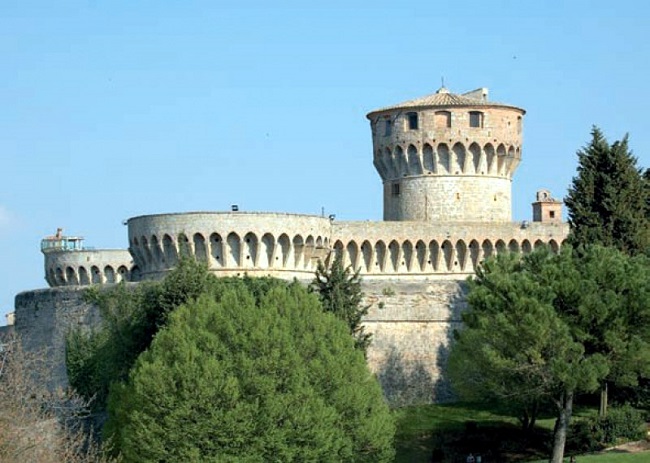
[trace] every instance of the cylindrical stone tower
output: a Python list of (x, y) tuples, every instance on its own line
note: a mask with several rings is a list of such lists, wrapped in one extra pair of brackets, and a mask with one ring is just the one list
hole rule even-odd
[(443, 87), (434, 94), (370, 112), (367, 116), (371, 123), (375, 166), (384, 183), (384, 221), (464, 222), (506, 222), (511, 220), (511, 179), (521, 158), (522, 133), (524, 110), (518, 107), (488, 101), (488, 90), (482, 88), (460, 95), (453, 94)]

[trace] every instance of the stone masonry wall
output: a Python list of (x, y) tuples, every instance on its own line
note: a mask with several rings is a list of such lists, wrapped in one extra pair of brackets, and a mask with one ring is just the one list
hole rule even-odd
[(96, 307), (84, 301), (83, 294), (85, 288), (75, 287), (62, 287), (22, 292), (15, 297), (15, 329), (27, 351), (38, 353), (46, 356), (47, 362), (51, 367), (51, 374), (46, 380), (48, 388), (53, 389), (59, 387), (64, 388), (68, 386), (68, 381), (65, 364), (65, 339), (70, 330), (78, 327), (87, 328), (97, 325), (100, 321), (99, 312)]
[(62, 286), (71, 286), (110, 283), (117, 283), (121, 281), (132, 281), (133, 259), (126, 249), (105, 249), (99, 250), (89, 249), (70, 251), (49, 251), (45, 253), (45, 276), (48, 283), (51, 287)]
[[(388, 400), (396, 405), (420, 402), (445, 401), (451, 398), (448, 382), (444, 375), (446, 360), (453, 330), (460, 326), (460, 313), (465, 309), (464, 294), (464, 283), (456, 280), (443, 280), (406, 283), (398, 280), (384, 280), (375, 282), (363, 282), (366, 303), (372, 306), (364, 322), (369, 332), (373, 333), (373, 342), (368, 354), (369, 367), (376, 373)], [(63, 287), (23, 292), (16, 296), (16, 331), (20, 336), (26, 349), (32, 352), (43, 352), (52, 368), (52, 374), (47, 380), (48, 388), (68, 387), (65, 363), (65, 339), (70, 330), (81, 327), (87, 329), (98, 325), (100, 321), (99, 311), (96, 307), (84, 301), (83, 288)]]
[(363, 322), (367, 330), (373, 334), (372, 344), (368, 352), (368, 362), (372, 371), (376, 373), (387, 398), (392, 405), (403, 405), (415, 403), (446, 402), (453, 398), (448, 379), (445, 375), (447, 358), (454, 329), (461, 327), (461, 314), (466, 308), (465, 296), (466, 286), (464, 282), (456, 280), (419, 282), (385, 281), (364, 282), (365, 303), (372, 306)]
[(399, 194), (394, 194), (394, 182), (384, 182), (384, 219), (388, 221), (417, 221), (438, 223), (443, 222), (509, 222), (511, 218), (511, 180), (507, 178), (499, 178), (483, 176), (443, 176), (437, 177), (420, 176), (416, 177), (404, 177), (399, 182)]
[(129, 243), (131, 252), (144, 279), (161, 279), (167, 271), (175, 265), (183, 254), (194, 256), (198, 260), (206, 262), (213, 273), (225, 276), (239, 276), (245, 272), (250, 275), (305, 279), (312, 277), (317, 261), (326, 257), (331, 233), (331, 221), (326, 217), (279, 213), (223, 212), (196, 212), (192, 213), (166, 214), (139, 216), (128, 220)]

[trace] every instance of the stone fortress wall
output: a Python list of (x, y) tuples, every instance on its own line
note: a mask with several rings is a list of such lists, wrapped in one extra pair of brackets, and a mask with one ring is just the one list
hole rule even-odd
[(451, 395), (443, 373), (453, 330), (461, 326), (461, 312), (466, 309), (464, 280), (488, 257), (504, 252), (527, 253), (544, 244), (557, 251), (568, 234), (568, 225), (561, 222), (561, 204), (544, 189), (537, 194), (532, 221), (511, 222), (511, 181), (522, 154), (523, 109), (488, 101), (486, 88), (456, 96), (443, 88), (434, 94), (369, 113), (373, 144), (373, 162), (384, 184), (384, 221), (337, 222), (334, 218), (284, 213), (224, 212), (199, 212), (145, 215), (128, 219), (128, 250), (86, 250), (80, 245), (82, 238), (57, 235), (43, 240), (47, 283), (52, 287), (65, 286), (58, 291), (21, 293), (16, 300), (16, 328), (33, 347), (41, 343), (61, 352), (64, 348), (62, 333), (71, 328), (97, 322), (96, 308), (88, 307), (79, 296), (79, 289), (85, 285), (161, 279), (185, 255), (207, 263), (209, 270), (218, 276), (265, 275), (288, 279), (311, 280), (319, 260), (329, 264), (337, 254), (364, 278), (363, 287), (370, 310), (364, 322), (374, 339), (368, 353), (369, 366), (377, 373), (387, 397), (394, 403), (447, 400)]
[(275, 213), (217, 212), (198, 212), (192, 213), (149, 215), (128, 219), (128, 230), (130, 250), (144, 279), (159, 279), (184, 256), (192, 256), (200, 261), (207, 262), (210, 270), (218, 275), (234, 276), (248, 274), (304, 279), (312, 277), (318, 260), (324, 260), (329, 253), (332, 226), (330, 219), (317, 216)]
[(398, 278), (408, 280), (417, 280), (434, 278), (453, 279), (462, 279), (475, 273), (477, 267), (485, 258), (508, 251), (527, 253), (540, 246), (548, 245), (557, 251), (567, 234), (567, 225), (560, 223), (513, 222), (493, 223), (451, 223), (395, 222), (334, 222), (333, 227), (333, 252), (342, 254), (344, 262), (360, 272), (367, 279)]
[(74, 251), (53, 251), (45, 254), (45, 279), (50, 287), (65, 286), (83, 286), (93, 284), (103, 284), (118, 283), (122, 281), (139, 281), (138, 268), (134, 266), (133, 258), (128, 250), (122, 249), (82, 249)]
[(488, 223), (456, 223), (440, 224), (417, 222), (336, 222), (318, 216), (264, 213), (224, 212), (198, 212), (135, 217), (129, 220), (129, 250), (97, 250), (61, 251), (46, 254), (46, 280), (50, 286), (80, 286), (162, 278), (184, 255), (206, 263), (213, 273), (224, 276), (257, 275), (285, 278), (312, 279), (318, 260), (329, 262), (335, 254), (340, 254), (345, 262), (366, 278), (400, 278), (417, 279), (440, 278), (461, 278), (475, 273), (476, 268), (485, 258), (504, 252), (527, 253), (544, 244), (557, 251), (567, 232), (567, 225), (562, 223), (518, 222)]

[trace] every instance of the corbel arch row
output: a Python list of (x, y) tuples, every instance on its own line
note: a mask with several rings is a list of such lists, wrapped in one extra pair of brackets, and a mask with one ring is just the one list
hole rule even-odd
[(50, 267), (46, 273), (46, 280), (51, 287), (62, 286), (83, 286), (95, 284), (106, 284), (119, 283), (123, 281), (137, 281), (139, 278), (139, 268), (136, 266), (129, 268), (125, 265), (105, 264), (97, 265), (76, 265), (54, 266)]
[(260, 269), (315, 270), (317, 259), (325, 257), (329, 249), (329, 240), (327, 236), (301, 233), (293, 234), (249, 231), (244, 233), (234, 231), (224, 232), (207, 232), (181, 233), (177, 235), (168, 234), (134, 237), (131, 242), (131, 251), (135, 259), (146, 272), (163, 271), (174, 267), (182, 257), (191, 257), (208, 264), (209, 269)]
[(386, 146), (375, 151), (374, 158), (374, 164), (384, 179), (423, 175), (484, 175), (510, 177), (521, 157), (520, 147), (516, 145), (507, 145), (503, 143), (487, 143), (482, 146), (475, 142), (470, 143), (458, 141), (453, 142), (425, 143), (417, 146), (413, 144)]
[(531, 243), (529, 239), (520, 240), (512, 239), (507, 241), (500, 239), (494, 241), (489, 239), (477, 240), (430, 239), (380, 240), (352, 240), (346, 241), (338, 240), (334, 242), (332, 255), (327, 262), (331, 262), (332, 256), (340, 255), (344, 265), (364, 274), (455, 273), (474, 273), (478, 265), (486, 258), (505, 252), (528, 253), (541, 246), (548, 245), (555, 252), (559, 251), (560, 244), (554, 239), (544, 242), (539, 239)]

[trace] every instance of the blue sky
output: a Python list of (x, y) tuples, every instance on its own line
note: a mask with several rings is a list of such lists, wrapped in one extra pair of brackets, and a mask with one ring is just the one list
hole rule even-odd
[(587, 142), (592, 124), (600, 126), (612, 142), (629, 132), (630, 144), (642, 167), (650, 167), (650, 83), (649, 5), (638, 1), (419, 1), (234, 1), (21, 1), (0, 4), (0, 243), (0, 325), (13, 306), (13, 297), (20, 291), (45, 287), (39, 240), (62, 226), (67, 234), (85, 236), (87, 245), (99, 248), (122, 248), (128, 245), (123, 219), (138, 215), (163, 212), (227, 209), (237, 203), (241, 210), (278, 211), (319, 214), (322, 206), (341, 220), (382, 219), (381, 182), (372, 165), (370, 130), (364, 114), (374, 109), (435, 92), (443, 75), (447, 87), (457, 93), (488, 86), (491, 99), (526, 108), (523, 159), (513, 182), (513, 215), (516, 220), (530, 219), (530, 204), (537, 188), (546, 187), (562, 198), (577, 168), (575, 151)]

